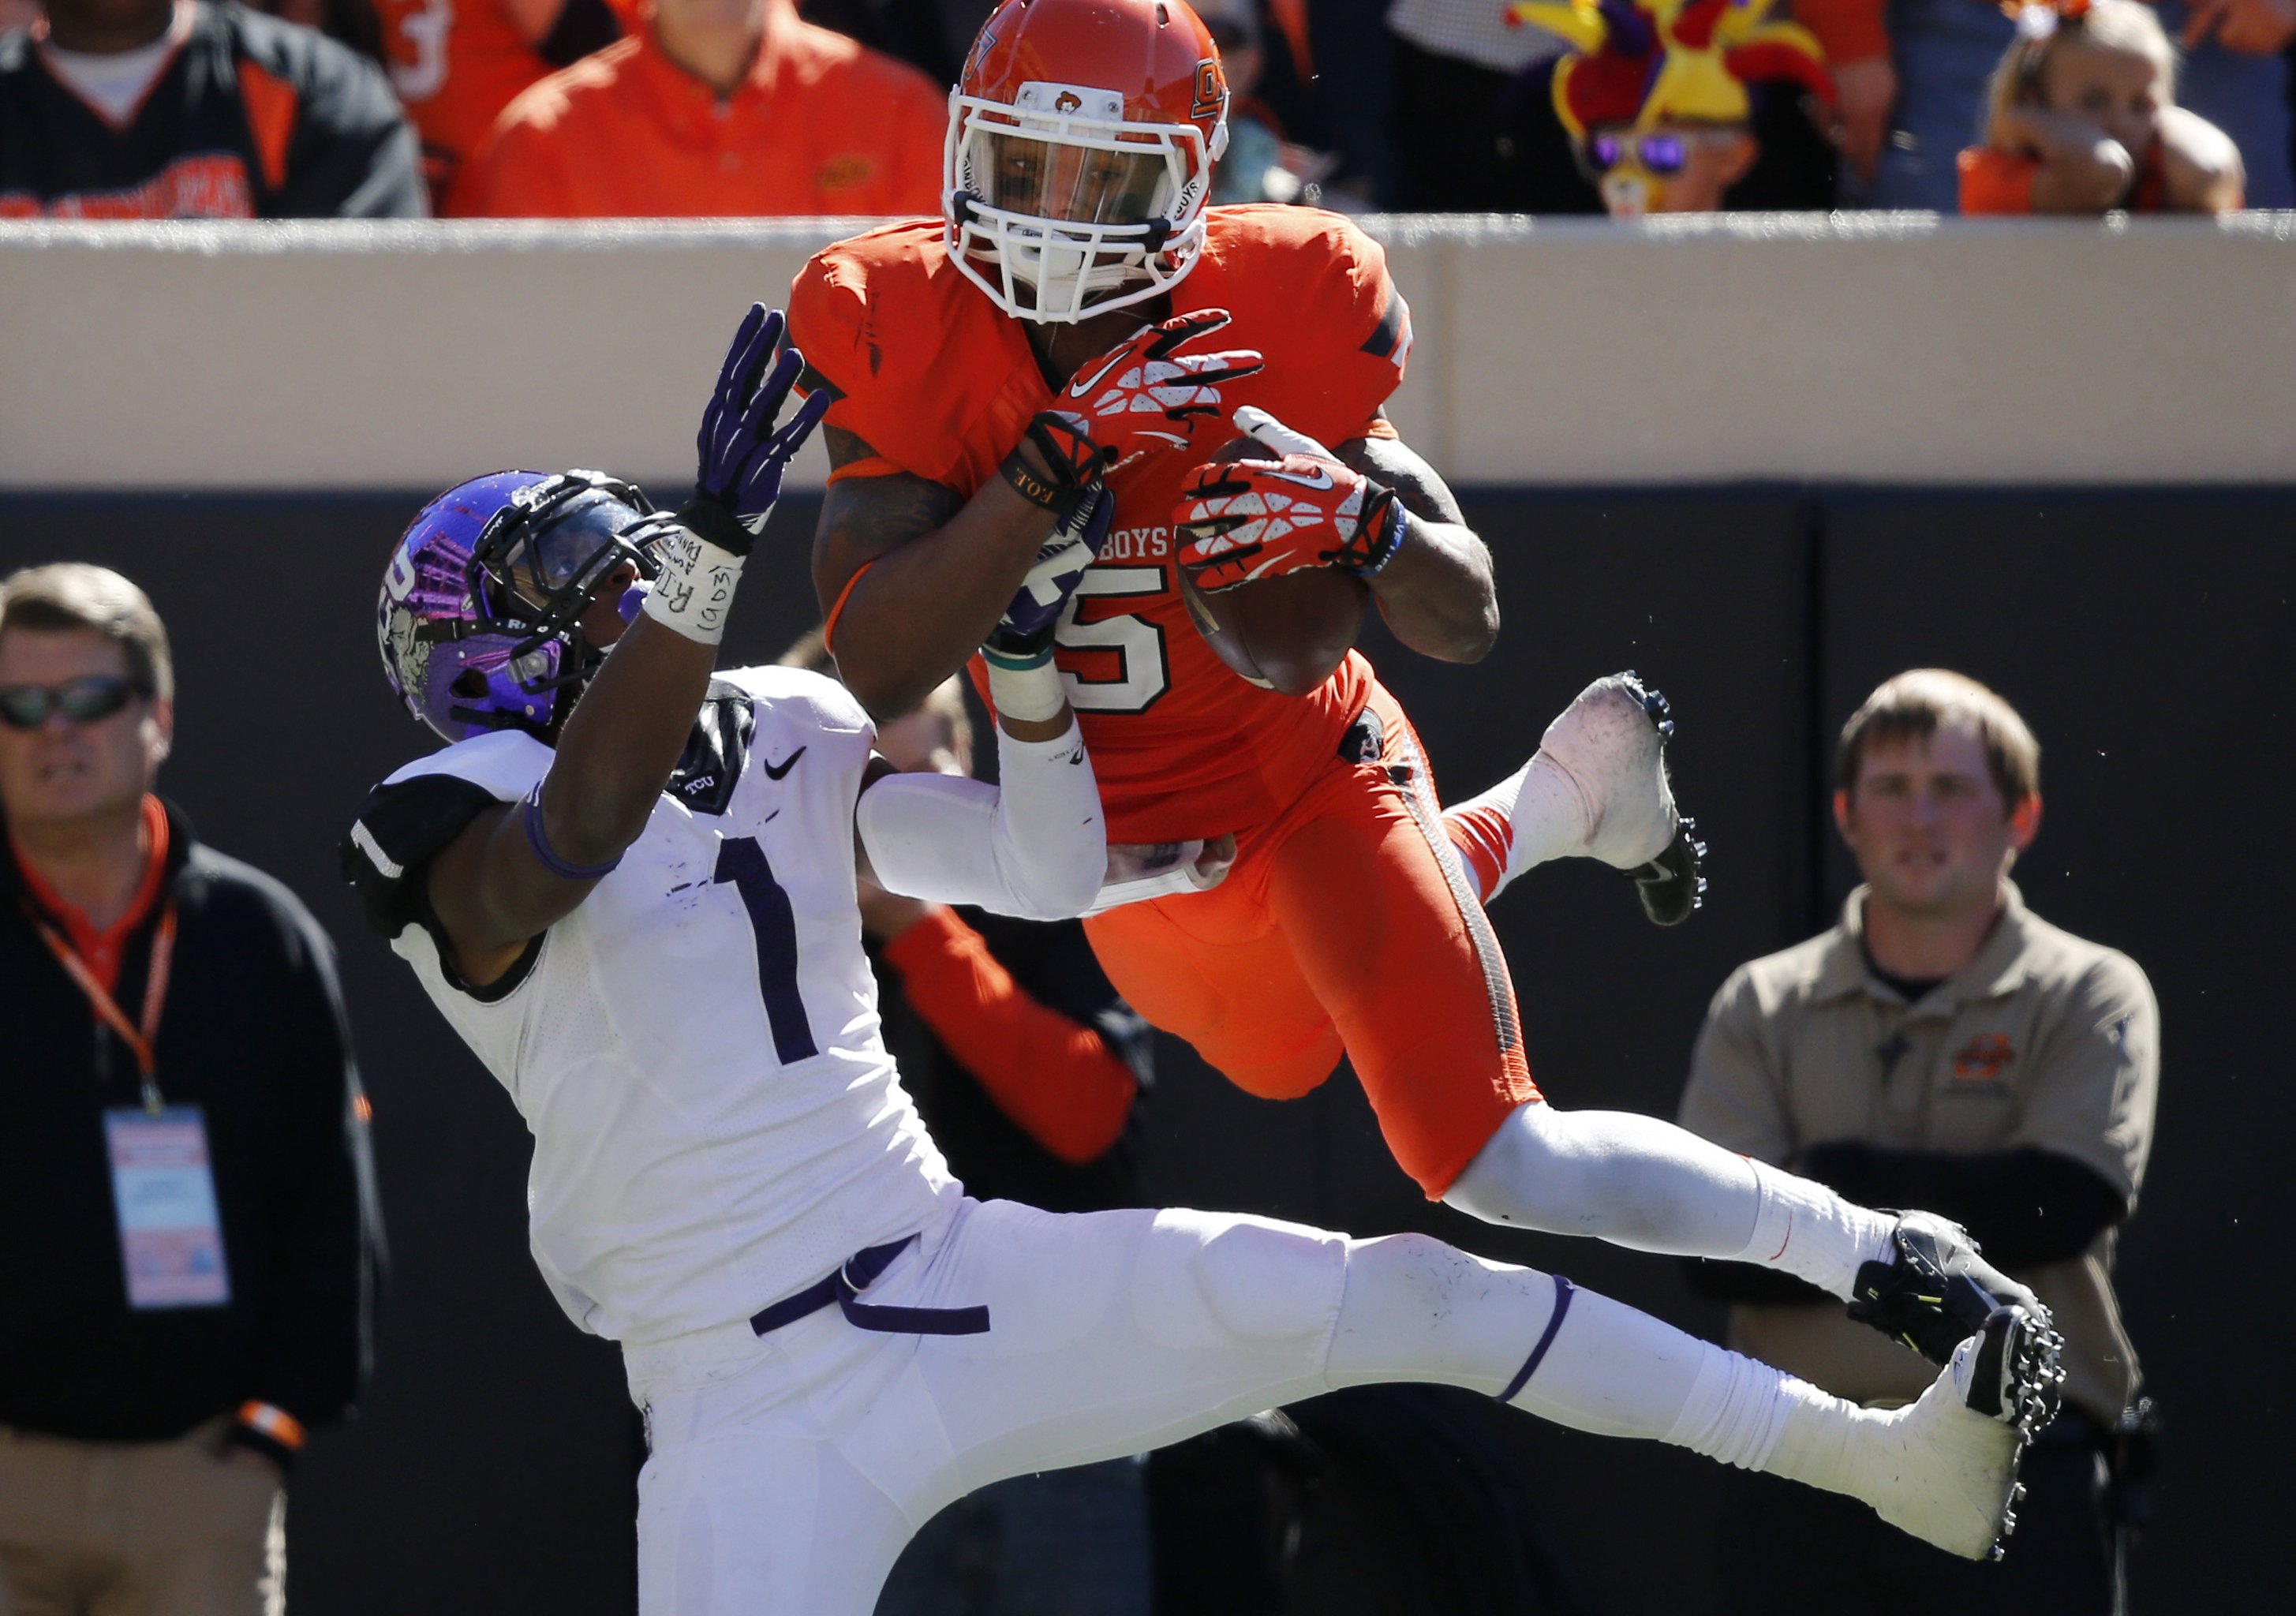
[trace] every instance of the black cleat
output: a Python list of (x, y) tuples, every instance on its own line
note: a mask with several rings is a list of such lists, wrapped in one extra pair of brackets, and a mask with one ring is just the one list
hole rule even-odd
[(1646, 915), (1659, 925), (1678, 925), (1702, 905), (1706, 884), (1700, 869), (1707, 848), (1693, 835), (1693, 823), (1678, 814), (1666, 765), (1665, 748), (1676, 727), (1667, 699), (1630, 670), (1594, 681), (1547, 727), (1529, 768), (1560, 774), (1586, 813), (1586, 842), (1578, 851), (1620, 871), (1633, 882)]
[[(1708, 883), (1701, 870), (1707, 849), (1705, 842), (1694, 839), (1695, 820), (1677, 814), (1676, 833), (1667, 847), (1652, 859), (1625, 872), (1634, 883), (1645, 916), (1657, 925), (1669, 927), (1685, 923), (1702, 906)], [(1641, 694), (1645, 713), (1660, 737), (1661, 747), (1675, 735), (1676, 726), (1668, 699), (1657, 689), (1642, 685), (1631, 669), (1624, 677)]]
[(2017, 1433), (2021, 1447), (2031, 1443), (2057, 1415), (2066, 1374), (2061, 1364), (2064, 1340), (2050, 1325), (2046, 1310), (2035, 1315), (2019, 1303), (1996, 1308), (1986, 1323), (1971, 1370), (1965, 1401), (1971, 1410), (2010, 1426)]
[(1695, 820), (1684, 816), (1671, 842), (1654, 858), (1625, 873), (1636, 885), (1637, 896), (1647, 918), (1659, 926), (1677, 926), (1702, 906), (1708, 882), (1701, 869), (1708, 847), (1693, 837)]
[(2030, 1289), (1983, 1260), (1975, 1242), (1958, 1226), (1928, 1212), (1902, 1214), (1893, 1238), (1898, 1252), (1894, 1262), (1868, 1261), (1857, 1273), (1848, 1316), (1904, 1342), (1936, 1364), (1948, 1363), (1961, 1342), (1983, 1329), (1997, 1308), (2010, 1305), (2025, 1308), (2046, 1332), (2051, 1315)]
[(2062, 1340), (2020, 1306), (1997, 1308), (1956, 1350), (1932, 1386), (1914, 1402), (1858, 1429), (1847, 1486), (1819, 1481), (1868, 1502), (1885, 1521), (1948, 1552), (1974, 1561), (2001, 1558), (2025, 1491), (2017, 1476), (2027, 1447), (2054, 1415), (2064, 1374), (2058, 1366)]

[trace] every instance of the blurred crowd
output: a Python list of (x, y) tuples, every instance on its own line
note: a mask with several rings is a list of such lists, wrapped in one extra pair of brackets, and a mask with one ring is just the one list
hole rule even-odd
[[(2293, 0), (1196, 0), (1226, 65), (1232, 134), (1212, 199), (1386, 210), (1614, 214), (1767, 208), (2087, 214), (2296, 207), (2289, 79)], [(261, 0), (260, 10), (209, 0), (0, 0), (0, 217), (917, 216), (940, 210), (947, 96), (992, 0)]]

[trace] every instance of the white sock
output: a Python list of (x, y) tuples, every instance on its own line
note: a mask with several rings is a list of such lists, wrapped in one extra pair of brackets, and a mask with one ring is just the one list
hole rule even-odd
[(1855, 1205), (1824, 1185), (1751, 1160), (1759, 1199), (1754, 1228), (1744, 1248), (1726, 1259), (1782, 1269), (1846, 1300), (1850, 1297), (1857, 1270), (1864, 1262), (1892, 1259), (1897, 1218)]
[(1775, 1447), (1759, 1466), (1771, 1473), (1824, 1490), (1866, 1497), (1871, 1490), (1860, 1474), (1860, 1461), (1883, 1449), (1883, 1445), (1871, 1441), (1868, 1428), (1886, 1426), (1892, 1415), (1887, 1411), (1859, 1407), (1787, 1375), (1781, 1378), (1786, 1415)]
[(1785, 1429), (1796, 1399), (1791, 1388), (1815, 1390), (1771, 1366), (1709, 1343), (1690, 1396), (1662, 1440), (1739, 1468), (1759, 1470), (1767, 1466)]
[(1593, 809), (1575, 779), (1541, 753), (1488, 791), (1445, 808), (1446, 819), (1496, 817), (1505, 823), (1509, 832), (1503, 870), (1484, 899), (1486, 905), (1518, 876), (1542, 863), (1585, 854), (1592, 834)]

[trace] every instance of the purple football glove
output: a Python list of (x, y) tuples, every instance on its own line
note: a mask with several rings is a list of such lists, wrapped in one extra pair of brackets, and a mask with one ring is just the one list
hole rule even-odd
[(832, 400), (828, 389), (818, 389), (804, 398), (785, 425), (775, 431), (774, 422), (805, 366), (801, 353), (792, 347), (776, 353), (786, 324), (783, 313), (753, 303), (730, 347), (698, 435), (698, 472), (693, 498), (677, 513), (678, 521), (732, 554), (746, 555), (777, 498), (787, 465), (812, 432)]
[(1054, 635), (1083, 578), (1104, 544), (1112, 524), (1116, 501), (1104, 488), (1096, 488), (1070, 517), (1048, 533), (1021, 587), (983, 647), (986, 657), (1010, 669), (1039, 666), (1051, 658)]

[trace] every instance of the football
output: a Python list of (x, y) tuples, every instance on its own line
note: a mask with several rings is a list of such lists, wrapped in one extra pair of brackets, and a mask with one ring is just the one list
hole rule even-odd
[[(1358, 639), (1370, 594), (1369, 586), (1350, 573), (1325, 567), (1308, 569), (1210, 594), (1201, 591), (1182, 571), (1182, 592), (1199, 632), (1226, 665), (1249, 682), (1292, 696), (1307, 695), (1332, 675)], [(1236, 438), (1219, 450), (1215, 462), (1273, 456), (1273, 450), (1250, 438)]]
[(1196, 626), (1220, 660), (1241, 677), (1287, 695), (1303, 695), (1314, 690), (1337, 669), (1359, 636), (1371, 590), (1360, 578), (1335, 568), (1321, 566), (1252, 582), (1207, 595), (1182, 575), (1182, 588)]

